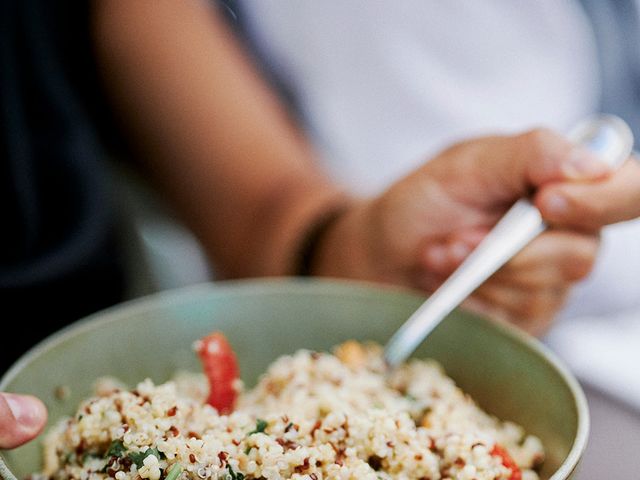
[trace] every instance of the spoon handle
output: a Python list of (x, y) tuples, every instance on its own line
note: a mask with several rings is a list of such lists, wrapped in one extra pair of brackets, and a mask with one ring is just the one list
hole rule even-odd
[[(538, 209), (528, 199), (524, 198), (517, 201), (499, 221), (484, 239), (445, 282), (425, 301), (390, 339), (385, 348), (385, 358), (388, 365), (394, 367), (405, 361), (439, 323), (486, 280), (547, 227)], [(611, 115), (599, 115), (585, 120), (572, 129), (568, 136), (571, 141), (584, 147), (597, 155), (610, 166), (617, 169), (629, 156), (633, 146), (633, 136), (627, 124), (619, 118)]]

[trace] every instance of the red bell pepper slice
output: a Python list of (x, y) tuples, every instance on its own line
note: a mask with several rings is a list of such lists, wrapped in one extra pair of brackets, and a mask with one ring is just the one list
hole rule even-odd
[(196, 349), (209, 382), (210, 390), (207, 403), (215, 408), (222, 415), (232, 413), (237, 395), (234, 385), (239, 376), (239, 371), (236, 356), (225, 336), (220, 332), (213, 332), (196, 343)]
[(512, 472), (509, 480), (522, 480), (522, 474), (517, 464), (516, 463), (504, 448), (497, 444), (493, 448), (490, 453), (492, 456), (501, 457), (502, 465), (511, 470)]

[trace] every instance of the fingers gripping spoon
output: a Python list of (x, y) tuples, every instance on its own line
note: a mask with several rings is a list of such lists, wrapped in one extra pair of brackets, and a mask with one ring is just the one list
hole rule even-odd
[[(443, 319), (494, 273), (530, 242), (547, 228), (539, 210), (528, 199), (524, 198), (517, 201), (498, 222), (483, 240), (447, 280), (425, 301), (392, 337), (386, 345), (384, 355), (388, 366), (394, 367), (405, 361)], [(574, 143), (580, 145), (597, 155), (611, 167), (618, 168), (629, 156), (633, 147), (633, 136), (629, 127), (622, 119), (611, 115), (598, 115), (584, 120), (571, 130), (567, 137)]]

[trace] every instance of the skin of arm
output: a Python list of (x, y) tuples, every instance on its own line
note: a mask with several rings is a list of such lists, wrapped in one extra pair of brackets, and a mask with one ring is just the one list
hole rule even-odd
[(97, 57), (108, 92), (129, 136), (135, 138), (139, 156), (154, 180), (201, 240), (222, 277), (236, 277), (295, 274), (297, 245), (307, 226), (326, 211), (348, 201), (344, 193), (325, 179), (315, 166), (312, 149), (296, 129), (282, 106), (249, 63), (224, 22), (204, 1), (138, 0), (129, 3), (117, 0), (98, 0), (94, 2), (93, 21)]

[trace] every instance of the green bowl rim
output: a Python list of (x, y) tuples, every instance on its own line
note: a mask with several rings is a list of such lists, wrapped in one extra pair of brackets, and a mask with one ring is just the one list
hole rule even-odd
[[(206, 291), (224, 292), (228, 291), (241, 296), (254, 294), (258, 291), (281, 291), (283, 287), (303, 292), (308, 288), (312, 294), (326, 293), (344, 295), (349, 288), (349, 295), (368, 296), (374, 292), (383, 293), (391, 298), (399, 296), (409, 296), (419, 299), (424, 299), (424, 295), (417, 291), (402, 287), (353, 280), (287, 277), (262, 279), (232, 280), (201, 283), (179, 288), (162, 291), (121, 303), (95, 313), (74, 322), (44, 339), (26, 352), (7, 370), (0, 380), (0, 391), (17, 376), (24, 367), (33, 358), (63, 342), (68, 337), (103, 326), (104, 324), (116, 321), (125, 313), (146, 309), (151, 304), (170, 304), (178, 300), (182, 301), (192, 295), (197, 296)], [(556, 371), (566, 383), (573, 397), (578, 415), (578, 424), (575, 440), (565, 460), (549, 480), (557, 480), (566, 479), (576, 468), (587, 444), (590, 425), (589, 409), (585, 395), (577, 380), (557, 356), (538, 340), (515, 327), (505, 323), (492, 322), (495, 328), (518, 341), (534, 351)], [(0, 478), (7, 480), (18, 480), (7, 467), (0, 450)]]

